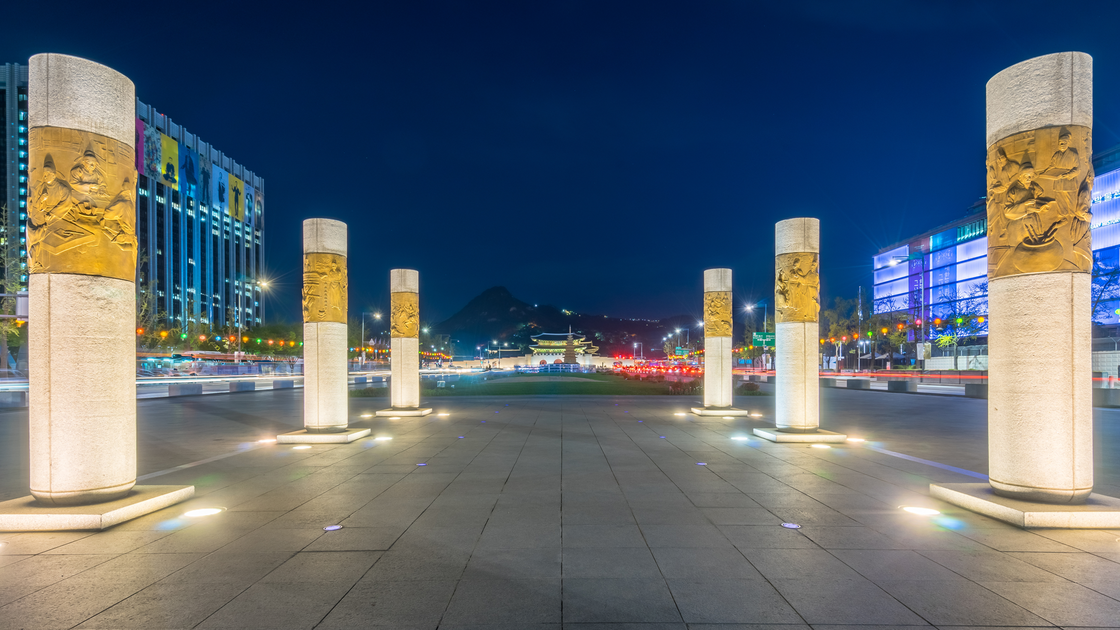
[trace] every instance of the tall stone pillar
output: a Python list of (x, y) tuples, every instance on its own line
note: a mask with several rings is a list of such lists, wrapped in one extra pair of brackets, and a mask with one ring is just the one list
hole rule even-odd
[[(0, 504), (0, 529), (58, 529), (63, 521), (82, 529), (98, 529), (193, 496), (193, 487), (136, 486), (136, 269), (135, 196), (137, 176), (135, 148), (135, 96), (133, 82), (112, 69), (84, 59), (56, 54), (33, 55), (29, 64), (29, 184), (27, 230), (29, 297), (29, 365), (30, 491), (35, 500), (20, 507), (21, 498)], [(87, 506), (63, 513), (36, 506)]]
[(348, 427), (349, 400), (348, 393), (347, 331), (348, 295), (347, 250), (347, 226), (344, 222), (328, 219), (306, 219), (303, 223), (303, 247), (304, 391), (304, 430), (280, 435), (276, 439), (281, 443), (311, 443), (350, 442), (370, 434), (370, 428), (352, 429)]
[(733, 409), (733, 378), (732, 369), (733, 355), (732, 282), (732, 270), (726, 267), (704, 270), (704, 395), (704, 408), (693, 408), (692, 413), (699, 415), (747, 415), (748, 411)]
[(814, 218), (795, 218), (778, 222), (775, 227), (775, 336), (776, 364), (775, 429), (755, 429), (755, 435), (779, 442), (844, 442), (846, 435), (819, 430), (819, 394), (818, 349), (820, 298), (819, 255), (819, 220)]
[(376, 412), (381, 416), (422, 416), (431, 413), (431, 408), (420, 408), (419, 343), (419, 280), (418, 271), (409, 269), (392, 269), (390, 273), (391, 305), (391, 375), (390, 384), (391, 408)]
[[(947, 484), (931, 486), (933, 496), (1025, 526), (1076, 527), (1120, 527), (1120, 501), (1093, 494), (1091, 343), (1091, 202), (1093, 182), (1092, 151), (1092, 58), (1084, 53), (1066, 52), (1029, 59), (997, 73), (987, 84), (987, 183), (989, 351), (988, 373), (989, 484)], [(1042, 347), (1058, 348), (1041, 364), (1036, 349)]]

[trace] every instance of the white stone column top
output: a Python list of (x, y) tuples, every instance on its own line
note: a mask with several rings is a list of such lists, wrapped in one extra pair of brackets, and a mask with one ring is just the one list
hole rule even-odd
[(986, 147), (1019, 132), (1060, 125), (1075, 125), (1092, 127), (1093, 110), (1092, 91), (1092, 57), (1082, 52), (1063, 52), (1033, 58), (1007, 68), (990, 79), (986, 86)]
[(418, 271), (410, 269), (392, 269), (390, 272), (390, 285), (392, 293), (406, 292), (419, 293), (419, 284)]
[(135, 145), (135, 88), (133, 82), (122, 74), (106, 66), (82, 58), (59, 54), (47, 53), (32, 56), (29, 61), (28, 104), (29, 128), (42, 127), (59, 127), (94, 133), (117, 140), (131, 147)]
[(314, 218), (303, 220), (303, 247), (304, 253), (327, 253), (347, 256), (347, 247), (348, 229), (346, 223), (331, 219)]
[(725, 291), (732, 291), (732, 270), (728, 268), (715, 268), (713, 269), (708, 269), (704, 271), (704, 292)]
[(794, 218), (777, 222), (775, 226), (775, 255), (790, 253), (819, 253), (820, 249), (819, 244), (820, 240), (819, 235), (820, 223), (818, 218)]

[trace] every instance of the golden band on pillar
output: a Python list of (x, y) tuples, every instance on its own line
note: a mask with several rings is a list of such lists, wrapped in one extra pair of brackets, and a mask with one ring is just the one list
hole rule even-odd
[(391, 338), (419, 338), (419, 315), (418, 300), (419, 294), (414, 292), (392, 292), (391, 297)]
[(29, 151), (39, 163), (31, 164), (27, 219), (28, 268), (30, 273), (61, 273), (108, 277), (134, 282), (137, 253), (135, 195), (137, 174), (134, 149), (120, 141), (93, 133), (57, 127), (35, 127), (29, 132)]
[(718, 337), (732, 336), (732, 308), (731, 303), (732, 295), (730, 291), (713, 291), (704, 293), (704, 322), (705, 336)]
[(1056, 271), (1091, 272), (1093, 263), (1091, 244), (1091, 203), (1093, 180), (1091, 129), (1085, 126), (1067, 125), (1039, 129), (1015, 134), (993, 144), (987, 154), (987, 176), (988, 278), (992, 279), (1018, 274)]
[(820, 288), (819, 269), (819, 254), (808, 252), (794, 252), (776, 255), (775, 260), (775, 323), (796, 322), (805, 323), (818, 321), (820, 308), (819, 299)]
[(304, 323), (332, 322), (346, 323), (348, 286), (347, 263), (345, 256), (331, 253), (307, 253), (304, 257), (303, 313)]

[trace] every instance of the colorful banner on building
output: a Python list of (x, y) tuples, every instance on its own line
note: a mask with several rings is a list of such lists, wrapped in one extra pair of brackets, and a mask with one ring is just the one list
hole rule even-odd
[(161, 133), (161, 174), (160, 181), (166, 186), (174, 190), (178, 190), (179, 186), (178, 167), (179, 167), (178, 142), (172, 138)]
[(260, 226), (264, 209), (264, 196), (263, 192), (258, 189), (255, 192), (256, 199), (255, 204), (255, 214), (253, 222), (254, 226)]
[(229, 176), (229, 215), (238, 221), (244, 221), (244, 216), (245, 203), (244, 196), (244, 185), (241, 179), (235, 176), (231, 173)]
[(225, 213), (228, 209), (229, 205), (229, 177), (227, 172), (223, 169), (215, 165), (212, 170), (212, 190), (210, 210)]
[(145, 125), (144, 136), (144, 168), (140, 169), (142, 174), (153, 180), (159, 180), (162, 170), (161, 159), (162, 143), (161, 138), (162, 134), (154, 127), (150, 125)]
[(254, 217), (256, 205), (255, 189), (247, 184), (244, 185), (245, 213), (244, 223), (252, 223)]
[(137, 118), (135, 122), (135, 151), (136, 169), (141, 174), (145, 174), (144, 160), (145, 158), (145, 124), (141, 119)]
[(199, 154), (199, 170), (200, 202), (202, 206), (208, 209), (212, 202), (213, 195), (212, 186), (213, 170), (212, 163), (208, 155), (208, 150)]
[(196, 151), (185, 146), (179, 149), (179, 168), (180, 190), (182, 195), (191, 197), (196, 200), (199, 198), (199, 157)]

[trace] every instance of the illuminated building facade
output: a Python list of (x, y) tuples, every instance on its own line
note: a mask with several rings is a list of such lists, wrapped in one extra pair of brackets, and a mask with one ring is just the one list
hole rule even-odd
[(136, 146), (138, 177), (137, 204), (137, 234), (139, 241), (138, 287), (153, 301), (156, 313), (166, 313), (166, 320), (177, 326), (255, 326), (264, 322), (261, 276), (264, 263), (264, 180), (148, 104), (136, 101)]
[(26, 65), (16, 64), (2, 64), (0, 68), (0, 98), (3, 102), (3, 107), (0, 111), (0, 124), (3, 128), (3, 137), (0, 141), (0, 148), (3, 152), (3, 159), (0, 165), (0, 179), (4, 184), (4, 196), (2, 200), (5, 210), (3, 229), (0, 235), (0, 242), (8, 268), (0, 270), (1, 276), (7, 278), (7, 274), (19, 275), (19, 290), (26, 291), (27, 285), (26, 210), (28, 186), (28, 140), (27, 99), (28, 69)]
[[(969, 314), (981, 316), (987, 314), (987, 217), (984, 199), (971, 206), (962, 218), (881, 250), (873, 259), (874, 277), (874, 313), (900, 313), (913, 324), (920, 320), (924, 324), (910, 326), (909, 341), (927, 341), (936, 335), (929, 325), (935, 318), (947, 319)], [(1091, 224), (1094, 265), (1093, 299), (1094, 303), (1093, 321), (1103, 325), (1116, 325), (1120, 321), (1120, 244), (1120, 146), (1093, 157), (1095, 176), (1091, 203), (1093, 217)], [(987, 324), (978, 324), (972, 328), (980, 338), (987, 335)]]
[(592, 356), (598, 351), (598, 347), (591, 344), (584, 335), (569, 333), (543, 333), (532, 337), (536, 344), (529, 346), (533, 353), (531, 359), (533, 365), (540, 365), (558, 363), (577, 363), (581, 365), (590, 365)]

